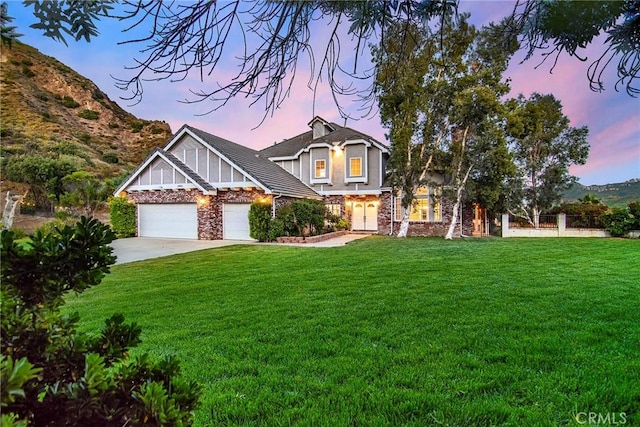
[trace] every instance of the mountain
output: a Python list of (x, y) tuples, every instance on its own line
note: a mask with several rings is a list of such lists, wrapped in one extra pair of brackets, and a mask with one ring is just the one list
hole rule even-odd
[[(102, 179), (119, 176), (135, 167), (156, 147), (164, 145), (171, 135), (169, 124), (159, 121), (142, 120), (127, 112), (114, 102), (91, 81), (55, 59), (42, 54), (36, 49), (19, 42), (13, 42), (11, 48), (4, 43), (0, 48), (0, 94), (1, 98), (0, 113), (1, 163), (3, 170), (11, 156), (25, 154), (56, 158), (61, 156)], [(4, 179), (2, 185), (5, 192), (13, 186)]]
[(588, 194), (594, 195), (598, 198), (605, 204), (612, 207), (625, 207), (630, 203), (636, 201), (640, 201), (640, 179), (632, 179), (622, 183), (598, 185), (593, 185), (585, 186), (577, 183), (563, 194), (563, 202), (574, 202)]

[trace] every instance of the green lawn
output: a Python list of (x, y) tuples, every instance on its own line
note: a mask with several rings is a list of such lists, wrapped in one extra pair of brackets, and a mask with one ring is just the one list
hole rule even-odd
[(68, 299), (68, 308), (81, 312), (83, 327), (95, 331), (110, 314), (120, 312), (143, 327), (142, 349), (155, 355), (174, 354), (181, 359), (185, 374), (203, 385), (202, 405), (196, 415), (197, 426), (228, 425), (380, 426), (385, 425), (514, 426), (577, 425), (575, 414), (592, 412), (626, 421), (626, 425), (640, 425), (640, 241), (618, 239), (485, 239), (446, 241), (438, 239), (370, 237), (339, 248), (306, 248), (263, 245), (235, 246), (116, 266), (100, 286)]

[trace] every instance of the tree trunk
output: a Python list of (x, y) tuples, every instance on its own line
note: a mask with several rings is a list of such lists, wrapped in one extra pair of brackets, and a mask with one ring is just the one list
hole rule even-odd
[(461, 188), (459, 188), (457, 193), (457, 197), (453, 207), (452, 218), (448, 231), (445, 237), (448, 240), (452, 240), (454, 232), (458, 217), (461, 197)]
[(408, 208), (402, 207), (402, 218), (399, 231), (396, 237), (403, 238), (407, 237), (409, 222), (410, 211), (410, 207)]
[[(458, 184), (456, 192), (456, 200), (453, 207), (452, 218), (448, 231), (444, 239), (451, 240), (453, 236), (459, 213), (462, 197), (462, 192), (465, 187), (470, 173), (473, 166), (471, 164), (465, 174), (464, 178)], [(461, 227), (460, 233), (462, 236), (462, 225)]]
[(6, 199), (2, 219), (2, 229), (10, 229), (13, 225), (15, 214), (16, 208), (20, 205), (21, 201), (25, 196), (27, 194), (20, 196), (12, 196), (8, 190), (6, 197)]

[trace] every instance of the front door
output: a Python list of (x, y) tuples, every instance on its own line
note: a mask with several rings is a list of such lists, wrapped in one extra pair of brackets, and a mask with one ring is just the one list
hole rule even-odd
[(373, 202), (357, 202), (353, 204), (352, 221), (352, 230), (373, 231), (377, 231), (378, 227), (377, 220), (377, 205)]
[(478, 205), (474, 203), (474, 217), (472, 222), (473, 226), (472, 236), (483, 236), (488, 235), (488, 225), (486, 219), (486, 210)]

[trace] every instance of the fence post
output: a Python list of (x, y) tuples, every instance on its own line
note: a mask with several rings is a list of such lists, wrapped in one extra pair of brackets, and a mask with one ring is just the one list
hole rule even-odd
[(564, 213), (559, 213), (557, 216), (557, 222), (558, 236), (561, 237), (565, 236), (566, 226), (566, 214)]
[(509, 214), (502, 214), (502, 220), (501, 224), (502, 228), (502, 237), (508, 237), (509, 231)]

